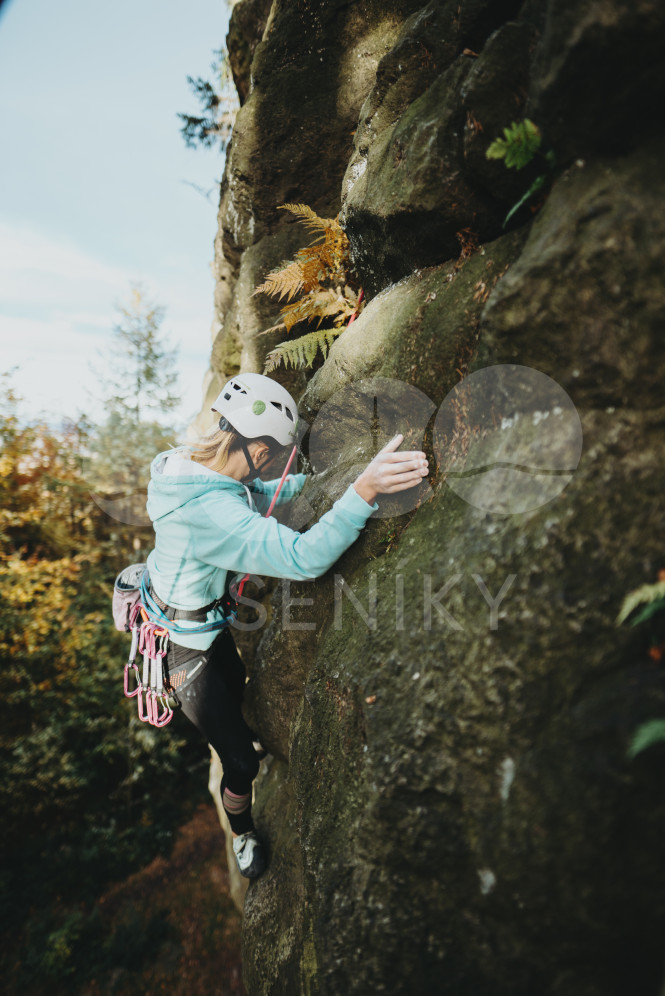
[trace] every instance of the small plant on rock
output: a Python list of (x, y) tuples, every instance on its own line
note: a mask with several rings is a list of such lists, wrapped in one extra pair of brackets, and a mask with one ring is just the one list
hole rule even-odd
[(499, 138), (492, 142), (486, 153), (487, 159), (504, 159), (506, 167), (520, 169), (532, 161), (541, 144), (541, 134), (537, 126), (528, 118), (519, 123), (513, 122), (511, 126), (504, 128), (504, 138)]
[(520, 122), (514, 122), (508, 127), (504, 128), (504, 137), (495, 139), (486, 150), (487, 159), (503, 159), (507, 168), (521, 169), (528, 164), (539, 154), (547, 166), (548, 172), (540, 175), (535, 179), (527, 191), (509, 211), (503, 222), (503, 228), (515, 213), (537, 193), (550, 183), (555, 165), (555, 157), (552, 149), (544, 153), (539, 152), (542, 139), (540, 128), (527, 118)]
[[(311, 366), (319, 349), (325, 358), (332, 342), (358, 314), (362, 301), (362, 296), (352, 278), (348, 239), (337, 219), (321, 218), (306, 204), (284, 204), (279, 207), (293, 214), (319, 237), (314, 243), (297, 251), (295, 258), (274, 269), (256, 289), (253, 294), (263, 293), (285, 303), (280, 312), (280, 320), (260, 335), (283, 329), (288, 334), (301, 322), (317, 322), (317, 329), (292, 340), (281, 342), (268, 353), (264, 373), (272, 371), (281, 363), (295, 367)], [(319, 328), (324, 318), (331, 322), (326, 328)]]
[[(616, 620), (617, 625), (623, 624), (639, 607), (641, 609), (631, 618), (630, 625), (636, 626), (656, 616), (648, 656), (655, 662), (663, 661), (665, 657), (665, 570), (659, 570), (657, 583), (641, 585), (625, 597)], [(628, 756), (632, 758), (654, 744), (665, 741), (665, 718), (655, 718), (641, 724), (634, 733), (628, 749)]]

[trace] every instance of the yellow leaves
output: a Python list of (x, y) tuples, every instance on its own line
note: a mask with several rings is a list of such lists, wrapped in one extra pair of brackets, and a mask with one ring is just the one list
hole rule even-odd
[(277, 269), (268, 274), (265, 281), (255, 289), (254, 294), (265, 293), (279, 299), (286, 297), (288, 300), (302, 289), (304, 281), (302, 269), (298, 262), (294, 262), (281, 269)]
[(357, 301), (349, 300), (330, 289), (324, 290), (314, 289), (306, 297), (296, 302), (292, 302), (281, 310), (282, 321), (261, 333), (264, 334), (284, 328), (288, 334), (297, 323), (304, 320), (313, 321), (318, 318), (317, 328), (324, 318), (335, 318), (335, 325), (339, 326), (354, 313), (357, 308)]
[(291, 301), (302, 291), (309, 293), (320, 289), (325, 282), (336, 279), (345, 282), (345, 271), (349, 263), (348, 254), (348, 239), (336, 221), (320, 219), (324, 223), (333, 226), (324, 228), (324, 240), (302, 249), (297, 253), (294, 261), (284, 264), (270, 272), (263, 283), (255, 289), (254, 294), (264, 293), (279, 300)]
[(319, 217), (308, 205), (301, 203), (286, 203), (278, 207), (279, 210), (287, 210), (302, 221), (308, 227), (316, 231), (323, 231), (337, 224), (336, 219), (324, 219)]
[(0, 557), (0, 600), (3, 605), (3, 618), (0, 630), (0, 651), (13, 656), (33, 655), (39, 651), (47, 641), (61, 642), (61, 634), (66, 628), (73, 601), (76, 595), (80, 569), (75, 557), (51, 561), (31, 559), (23, 560), (16, 556)]
[(41, 524), (44, 518), (43, 511), (37, 507), (28, 507), (19, 511), (13, 511), (6, 508), (0, 509), (0, 533), (5, 529), (18, 529), (35, 524)]
[(323, 319), (331, 319), (334, 328), (302, 337), (304, 341), (294, 350), (289, 343), (280, 343), (268, 356), (265, 372), (272, 370), (281, 362), (291, 362), (295, 365), (310, 365), (319, 347), (325, 356), (334, 334), (338, 334), (342, 327), (359, 309), (358, 293), (350, 284), (351, 268), (348, 239), (337, 219), (321, 218), (307, 204), (289, 203), (279, 206), (294, 215), (308, 228), (318, 234), (320, 240), (298, 251), (294, 259), (272, 271), (254, 293), (263, 293), (285, 303), (280, 312), (279, 321), (259, 334), (265, 334), (283, 329), (289, 334), (298, 323), (316, 321), (317, 330)]

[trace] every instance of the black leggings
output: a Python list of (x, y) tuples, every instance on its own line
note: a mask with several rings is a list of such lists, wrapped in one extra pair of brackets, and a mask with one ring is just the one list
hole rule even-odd
[(169, 680), (182, 707), (182, 711), (219, 755), (224, 772), (221, 788), (223, 802), (233, 833), (245, 833), (254, 828), (251, 812), (252, 783), (258, 772), (259, 762), (253, 743), (254, 735), (243, 718), (241, 708), (246, 676), (244, 665), (238, 653), (230, 629), (225, 629), (217, 637), (207, 651), (196, 651), (169, 641), (167, 657)]

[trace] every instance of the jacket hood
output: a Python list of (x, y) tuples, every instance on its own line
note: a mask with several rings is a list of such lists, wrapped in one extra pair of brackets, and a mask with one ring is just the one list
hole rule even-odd
[(176, 449), (157, 454), (151, 465), (151, 475), (148, 487), (147, 512), (153, 522), (181, 507), (191, 500), (213, 491), (225, 490), (237, 495), (244, 495), (247, 491), (244, 485), (235, 479), (213, 471), (189, 459), (189, 449)]

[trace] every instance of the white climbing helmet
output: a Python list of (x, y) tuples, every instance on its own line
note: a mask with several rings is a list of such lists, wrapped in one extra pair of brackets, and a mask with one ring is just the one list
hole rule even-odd
[(225, 417), (235, 430), (247, 439), (265, 436), (271, 437), (284, 446), (295, 442), (298, 423), (297, 407), (289, 392), (276, 381), (264, 375), (253, 373), (243, 373), (234, 377), (227, 382), (212, 406), (212, 410)]

